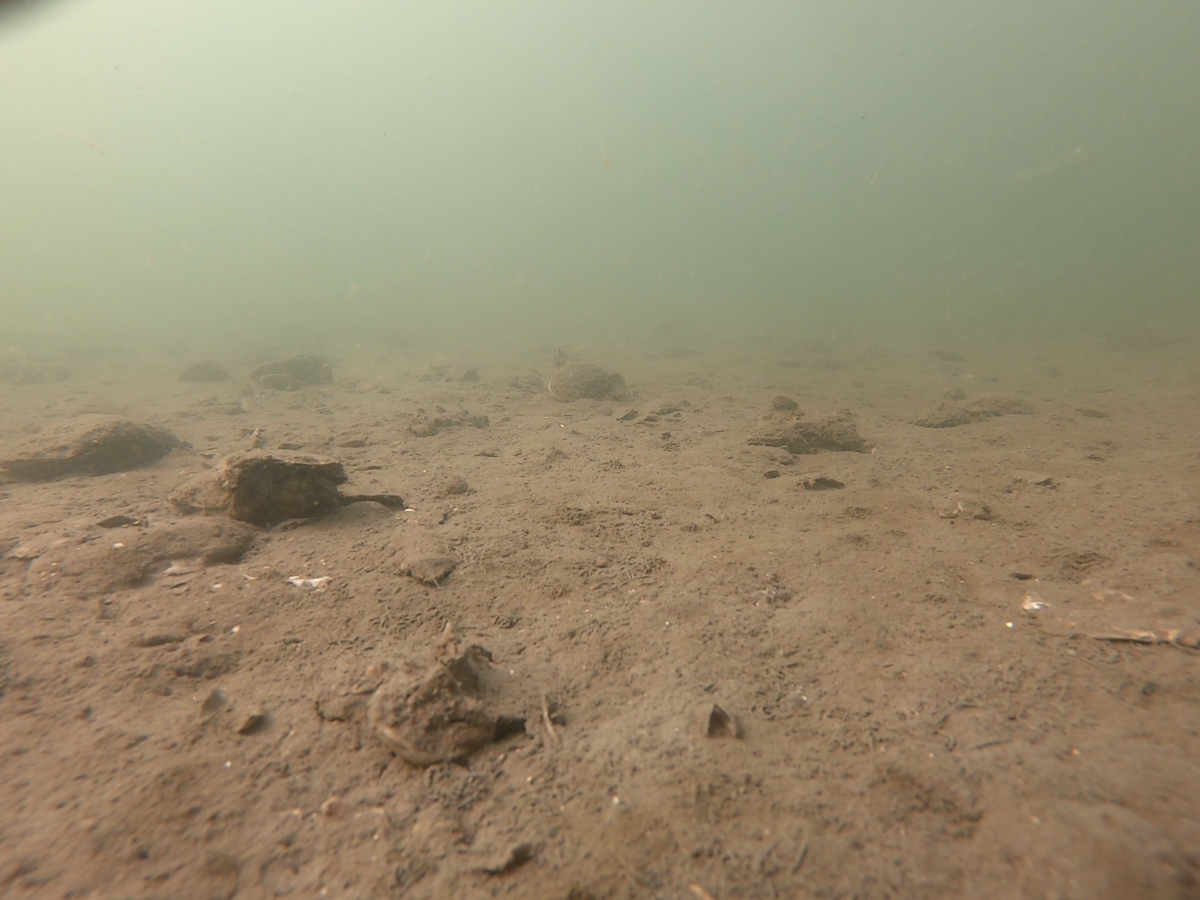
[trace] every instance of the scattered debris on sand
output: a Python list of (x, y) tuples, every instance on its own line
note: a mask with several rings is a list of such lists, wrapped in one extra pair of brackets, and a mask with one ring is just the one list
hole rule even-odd
[(1151, 598), (1138, 597), (1121, 590), (1105, 588), (1091, 592), (1090, 596), (1066, 595), (1052, 605), (1033, 592), (1025, 592), (1021, 607), (1026, 613), (1034, 613), (1048, 632), (1120, 643), (1167, 644), (1200, 650), (1200, 621), (1187, 608), (1157, 603)]
[(740, 724), (736, 718), (716, 703), (705, 707), (703, 718), (704, 723), (703, 734), (709, 738), (730, 738), (737, 739), (742, 737), (742, 730)]

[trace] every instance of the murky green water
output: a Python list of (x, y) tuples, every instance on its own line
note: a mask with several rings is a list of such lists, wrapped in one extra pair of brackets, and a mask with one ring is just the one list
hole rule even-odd
[(93, 345), (202, 346), (255, 336), (310, 344), (329, 337), (424, 341), (451, 334), (506, 336), (659, 333), (684, 337), (769, 332), (982, 329), (1099, 336), (1136, 322), (1158, 334), (1182, 334), (1196, 322), (1200, 260), (1199, 6), (1188, 2), (816, 3), (306, 2), (291, 0), (54, 0), (0, 16), (0, 292), (4, 343), (25, 352), (70, 352)]

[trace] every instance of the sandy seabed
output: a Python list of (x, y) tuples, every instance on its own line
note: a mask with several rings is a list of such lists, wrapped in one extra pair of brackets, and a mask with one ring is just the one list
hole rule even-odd
[[(1094, 344), (906, 347), (831, 341), (790, 348), (747, 341), (711, 350), (590, 349), (582, 357), (623, 374), (632, 400), (557, 402), (538, 388), (554, 371), (549, 355), (462, 354), (447, 372), (477, 368), (481, 380), (445, 382), (427, 353), (375, 346), (330, 353), (335, 384), (282, 392), (249, 385), (250, 360), (225, 359), (229, 382), (179, 383), (184, 360), (73, 360), (69, 381), (0, 386), (0, 450), (82, 412), (116, 413), (169, 428), (187, 444), (154, 465), (121, 474), (0, 485), (0, 890), (11, 897), (147, 898), (368, 897), (726, 898), (1200, 897), (1200, 652), (1187, 646), (1200, 621), (1200, 355), (1179, 344), (1142, 354)], [(358, 502), (306, 523), (261, 530), (240, 560), (203, 565), (192, 559), (198, 527), (166, 499), (175, 486), (250, 442), (340, 459), (357, 494), (401, 494), (408, 509)], [(403, 661), (431, 662), (449, 623), (461, 640), (491, 652), (481, 701), (526, 726), (458, 762), (411, 767), (377, 736), (364, 711), (381, 673)], [(852, 411), (867, 451), (800, 454), (747, 442), (778, 394), (795, 399), (803, 412)], [(1019, 399), (1030, 411), (944, 429), (915, 426), (949, 394)], [(458, 566), (436, 585), (406, 575), (396, 548), (415, 533), (438, 540)], [(419, 437), (410, 426), (439, 411), (468, 423)], [(129, 578), (120, 553), (149, 545), (167, 547)]]

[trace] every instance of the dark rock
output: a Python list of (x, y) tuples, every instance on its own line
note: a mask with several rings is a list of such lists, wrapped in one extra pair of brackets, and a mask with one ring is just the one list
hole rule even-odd
[(710, 738), (741, 738), (741, 731), (740, 726), (736, 719), (718, 705), (714, 704), (708, 712), (705, 735)]
[(155, 462), (180, 445), (179, 439), (167, 430), (114, 416), (100, 415), (82, 415), (52, 426), (13, 449), (5, 460), (0, 461), (0, 470), (11, 479), (21, 481), (44, 482), (71, 475), (101, 475), (130, 470)]
[(820, 476), (808, 479), (803, 482), (803, 489), (810, 491), (839, 490), (845, 488), (845, 484), (838, 480), (823, 476)]
[(273, 390), (294, 391), (312, 385), (333, 383), (333, 373), (330, 364), (322, 358), (312, 355), (301, 355), (266, 363), (255, 368), (250, 374), (251, 380), (262, 386)]
[(229, 455), (215, 470), (206, 471), (170, 493), (170, 501), (185, 512), (226, 514), (235, 519), (257, 525), (273, 525), (291, 519), (306, 518), (344, 505), (338, 486), (348, 480), (341, 463), (321, 458), (284, 452), (257, 449)]
[(610, 374), (597, 366), (589, 364), (572, 364), (564, 367), (553, 376), (548, 385), (548, 391), (555, 400), (567, 402), (583, 399), (606, 400), (617, 402), (627, 401), (630, 395), (622, 376), (615, 373)]
[(179, 382), (222, 382), (230, 379), (230, 373), (219, 363), (213, 360), (202, 360), (185, 368), (179, 375)]

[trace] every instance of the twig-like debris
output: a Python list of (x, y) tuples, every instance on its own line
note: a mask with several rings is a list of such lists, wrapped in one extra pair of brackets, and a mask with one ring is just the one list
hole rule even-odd
[(542, 702), (542, 718), (551, 739), (556, 744), (560, 743), (560, 738), (555, 729), (550, 715), (548, 703), (548, 696), (543, 693)]
[(793, 875), (797, 873), (805, 861), (809, 851), (809, 842), (806, 841), (799, 854), (796, 862), (793, 866), (791, 872)]

